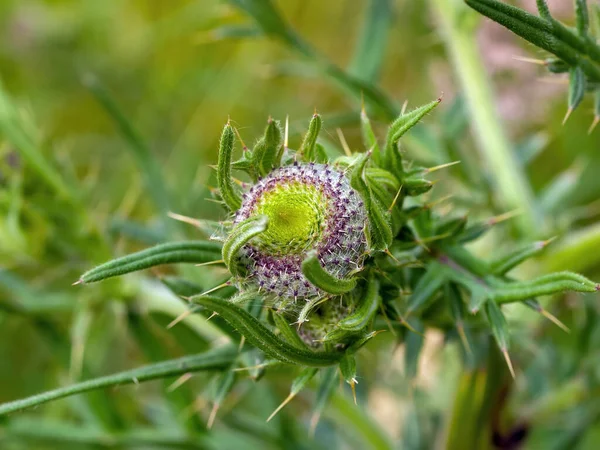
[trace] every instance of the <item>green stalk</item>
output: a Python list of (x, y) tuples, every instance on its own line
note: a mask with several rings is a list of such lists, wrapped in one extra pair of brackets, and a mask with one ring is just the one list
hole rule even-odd
[(207, 352), (153, 364), (122, 372), (92, 379), (68, 386), (41, 393), (27, 398), (6, 403), (0, 405), (0, 416), (28, 408), (35, 407), (53, 400), (91, 391), (128, 384), (136, 384), (147, 381), (201, 371), (222, 370), (230, 365), (236, 356), (235, 348), (227, 346), (211, 350)]
[(447, 49), (453, 62), (454, 69), (466, 98), (472, 121), (471, 122), (479, 151), (484, 160), (498, 195), (499, 204), (508, 210), (519, 210), (520, 214), (516, 222), (521, 235), (530, 237), (536, 234), (536, 219), (534, 215), (532, 190), (512, 151), (511, 145), (504, 132), (495, 105), (492, 90), (487, 80), (487, 74), (478, 49), (470, 10), (460, 0), (431, 0), (431, 4), (437, 15)]

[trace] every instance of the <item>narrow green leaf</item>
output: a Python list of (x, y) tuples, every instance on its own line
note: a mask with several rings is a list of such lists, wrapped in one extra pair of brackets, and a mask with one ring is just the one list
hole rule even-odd
[(269, 173), (272, 169), (280, 164), (280, 161), (277, 161), (277, 157), (280, 153), (280, 149), (282, 145), (282, 130), (279, 122), (269, 118), (269, 120), (263, 136), (257, 143), (253, 149), (252, 155), (254, 164), (258, 172), (262, 177)]
[(390, 214), (384, 206), (376, 199), (372, 199), (368, 213), (370, 227), (369, 228), (369, 247), (375, 251), (381, 251), (387, 249), (392, 244), (393, 238), (393, 234)]
[(405, 356), (404, 360), (405, 364), (405, 374), (408, 379), (412, 379), (417, 375), (418, 369), (418, 365), (424, 341), (423, 333), (425, 329), (423, 323), (418, 319), (414, 318), (409, 321), (411, 328), (418, 332), (409, 331), (406, 336), (405, 341)]
[(340, 370), (345, 381), (349, 384), (356, 383), (356, 362), (354, 356), (350, 355), (345, 355), (340, 361), (339, 366)]
[(315, 113), (310, 121), (308, 130), (300, 147), (299, 152), (306, 161), (316, 161), (316, 144), (319, 133), (322, 127), (322, 119), (320, 115)]
[(444, 293), (450, 307), (450, 312), (455, 323), (456, 328), (463, 345), (467, 352), (471, 353), (471, 346), (464, 325), (466, 310), (458, 285), (454, 283), (447, 283), (444, 287)]
[(329, 160), (329, 158), (326, 147), (320, 143), (316, 143), (315, 146), (315, 160), (316, 162), (326, 164)]
[(311, 420), (311, 430), (313, 435), (321, 415), (333, 393), (336, 385), (337, 378), (337, 369), (333, 367), (321, 369), (320, 381), (316, 394), (316, 398), (313, 410), (313, 414)]
[(407, 196), (417, 196), (427, 192), (433, 187), (433, 183), (425, 179), (418, 176), (412, 176), (404, 179), (403, 184), (403, 189)]
[(487, 222), (480, 222), (469, 226), (465, 228), (465, 229), (457, 238), (458, 243), (465, 244), (474, 241), (478, 239), (486, 233), (492, 228), (491, 224)]
[(284, 315), (273, 311), (272, 315), (275, 325), (287, 342), (292, 345), (296, 347), (301, 349), (308, 350), (308, 347), (304, 341), (300, 337), (294, 328), (290, 325), (288, 321)]
[(374, 82), (378, 79), (382, 63), (383, 63), (390, 29), (393, 17), (392, 4), (391, 0), (371, 0), (366, 14), (361, 33), (353, 58), (348, 70), (352, 74), (368, 82)]
[(0, 405), (0, 416), (32, 407), (54, 400), (90, 391), (128, 384), (135, 384), (160, 378), (181, 375), (191, 372), (221, 370), (231, 365), (237, 355), (237, 351), (234, 347), (226, 346), (203, 353), (149, 365), (115, 374), (97, 378), (32, 396), (28, 398), (7, 403)]
[(359, 349), (376, 336), (386, 330), (378, 330), (372, 331), (355, 337), (353, 342), (346, 348), (346, 353), (351, 354), (356, 353)]
[(232, 370), (227, 370), (217, 376), (216, 381), (212, 395), (213, 404), (219, 406), (223, 402), (225, 398), (231, 391), (234, 385), (236, 373)]
[(389, 127), (385, 145), (383, 150), (382, 161), (383, 167), (390, 171), (399, 178), (402, 178), (404, 171), (402, 160), (398, 147), (398, 142), (400, 138), (420, 121), (423, 117), (437, 106), (441, 102), (441, 98), (426, 105), (420, 107), (410, 112), (400, 115)]
[(579, 65), (570, 69), (569, 74), (569, 87), (568, 102), (569, 114), (577, 108), (583, 99), (585, 94), (586, 86), (586, 79), (583, 71)]
[(425, 308), (429, 302), (430, 302), (446, 280), (446, 271), (445, 267), (435, 261), (429, 263), (427, 270), (418, 281), (412, 292), (408, 301), (407, 314), (411, 314)]
[(364, 293), (361, 302), (355, 312), (340, 321), (338, 325), (341, 329), (352, 331), (359, 331), (366, 327), (372, 319), (377, 311), (381, 303), (381, 298), (379, 294), (379, 282), (372, 274), (369, 279)]
[(306, 385), (314, 376), (318, 372), (317, 368), (308, 367), (302, 370), (300, 374), (293, 380), (291, 387), (290, 393), (295, 395), (301, 391)]
[[(600, 290), (600, 284), (597, 284), (582, 276), (571, 272), (559, 272), (553, 274), (542, 276), (532, 280), (523, 282), (504, 282), (500, 281), (496, 282), (489, 294), (491, 299), (498, 303), (506, 303), (525, 300), (544, 295), (550, 295), (567, 291), (584, 292), (595, 292)], [(489, 279), (488, 282), (493, 282), (493, 279)]]
[(303, 369), (299, 375), (293, 380), (289, 396), (275, 409), (275, 411), (268, 417), (267, 422), (268, 422), (286, 405), (301, 391), (314, 376), (318, 370), (317, 368), (308, 367)]
[(162, 244), (122, 257), (113, 260), (100, 265), (84, 273), (80, 278), (79, 283), (90, 283), (164, 264), (181, 263), (203, 263), (217, 261), (221, 258), (221, 244), (216, 242), (192, 241), (181, 241)]
[(380, 149), (369, 118), (364, 107), (361, 110), (360, 120), (361, 122), (361, 131), (363, 143), (366, 150), (372, 150), (374, 156), (376, 161), (379, 161), (381, 157)]
[(305, 277), (313, 284), (324, 291), (331, 294), (336, 295), (342, 294), (350, 291), (355, 288), (357, 282), (356, 277), (344, 279), (338, 278), (327, 272), (325, 268), (323, 268), (315, 251), (310, 251), (302, 263), (302, 271)]
[(303, 365), (313, 367), (321, 367), (336, 364), (341, 358), (343, 354), (335, 352), (316, 352), (300, 349), (280, 339), (267, 328), (257, 319), (246, 311), (220, 298), (211, 296), (191, 297), (190, 301), (201, 305), (217, 313), (227, 321), (252, 345), (258, 348), (270, 357), (286, 363)]
[(485, 309), (492, 331), (492, 333), (501, 351), (504, 352), (508, 350), (509, 346), (509, 333), (507, 321), (498, 304), (492, 301), (488, 301), (485, 305)]
[(233, 128), (228, 121), (224, 128), (221, 137), (218, 157), (217, 180), (219, 190), (224, 202), (230, 210), (235, 211), (241, 207), (241, 197), (235, 188), (234, 183), (231, 177), (231, 160), (235, 139)]
[(558, 74), (561, 73), (565, 73), (569, 71), (569, 64), (568, 64), (560, 59), (556, 58), (547, 58), (544, 62), (546, 68), (552, 73)]
[(526, 260), (540, 253), (551, 241), (539, 241), (537, 242), (527, 244), (508, 253), (490, 262), (490, 268), (491, 274), (498, 275), (503, 275)]
[(403, 135), (418, 123), (426, 115), (439, 105), (442, 99), (439, 98), (431, 102), (399, 116), (390, 126), (388, 132), (388, 139), (386, 143), (386, 147), (389, 145), (395, 145)]
[(262, 215), (260, 216), (253, 216), (235, 225), (228, 235), (226, 240), (223, 244), (222, 253), (225, 264), (234, 277), (239, 274), (239, 270), (237, 258), (239, 250), (254, 237), (265, 231), (268, 225), (268, 218)]
[(350, 177), (350, 181), (351, 185), (361, 196), (365, 205), (369, 219), (369, 232), (368, 236), (369, 240), (370, 248), (377, 251), (384, 250), (390, 246), (393, 239), (393, 234), (391, 224), (391, 218), (389, 212), (376, 200), (372, 196), (371, 191), (364, 178), (365, 167), (371, 153), (371, 151), (360, 155), (353, 165)]

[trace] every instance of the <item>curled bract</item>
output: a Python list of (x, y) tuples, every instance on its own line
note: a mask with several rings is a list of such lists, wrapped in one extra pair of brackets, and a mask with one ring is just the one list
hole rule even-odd
[(364, 203), (359, 194), (350, 186), (350, 182), (344, 173), (330, 165), (310, 163), (304, 164), (295, 163), (274, 170), (251, 187), (243, 196), (241, 206), (234, 214), (234, 227), (254, 217), (265, 216), (269, 224), (264, 231), (251, 239), (240, 249), (238, 262), (244, 269), (245, 276), (239, 279), (242, 285), (252, 285), (281, 299), (309, 299), (326, 293), (303, 273), (303, 263), (309, 256), (316, 255), (321, 268), (333, 278), (345, 280), (362, 269), (367, 242), (365, 231), (367, 224), (367, 214)]

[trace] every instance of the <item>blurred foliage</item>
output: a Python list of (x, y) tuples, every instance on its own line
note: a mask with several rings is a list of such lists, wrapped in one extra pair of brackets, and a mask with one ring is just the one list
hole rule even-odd
[[(460, 159), (456, 170), (436, 172), (437, 183), (429, 198), (432, 203), (452, 193), (442, 208), (483, 221), (507, 212), (507, 202), (497, 188), (497, 169), (486, 156), (486, 139), (471, 139), (471, 124), (477, 137), (477, 117), (460, 76), (461, 59), (450, 55), (465, 50), (482, 65), (486, 92), (496, 106), (504, 144), (531, 196), (532, 227), (524, 228), (511, 221), (496, 227), (471, 250), (483, 256), (507, 253), (509, 244), (558, 237), (547, 250), (513, 275), (523, 279), (555, 270), (576, 270), (593, 279), (600, 279), (599, 130), (587, 135), (594, 99), (588, 95), (563, 127), (568, 81), (556, 87), (545, 79), (543, 68), (528, 80), (529, 65), (511, 65), (511, 56), (549, 57), (481, 17), (457, 0), (449, 1), (456, 36), (465, 35), (480, 48), (458, 48), (443, 30), (450, 15), (435, 2), (371, 0), (330, 2), (234, 0), (113, 1), (3, 0), (0, 7), (0, 404), (69, 383), (200, 352), (222, 338), (218, 325), (195, 314), (174, 329), (164, 329), (186, 307), (149, 273), (139, 273), (81, 289), (70, 287), (83, 271), (109, 259), (169, 239), (200, 239), (211, 233), (170, 220), (166, 211), (214, 220), (224, 219), (217, 205), (207, 200), (217, 179), (209, 166), (216, 161), (221, 125), (231, 116), (246, 141), (260, 134), (267, 116), (290, 117), (291, 143), (298, 148), (306, 118), (317, 108), (324, 118), (324, 145), (338, 141), (336, 130), (339, 126), (352, 149), (361, 145), (360, 112), (362, 96), (378, 132), (408, 103), (418, 105), (445, 91), (442, 106), (404, 139), (406, 159), (431, 166)], [(524, 308), (508, 308), (516, 381), (507, 377), (503, 361), (486, 339), (477, 345), (482, 354), (465, 355), (459, 339), (444, 347), (440, 333), (405, 333), (406, 342), (398, 345), (396, 337), (382, 335), (359, 354), (358, 408), (347, 391), (334, 392), (311, 439), (307, 430), (314, 405), (320, 404), (318, 379), (268, 425), (265, 420), (288, 393), (294, 371), (273, 367), (258, 384), (245, 377), (228, 396), (220, 397), (228, 381), (207, 373), (197, 375), (175, 391), (171, 379), (76, 396), (1, 419), (0, 438), (2, 449), (175, 448), (493, 448), (487, 430), (478, 425), (492, 419), (496, 448), (596, 448), (600, 439), (600, 371), (598, 294), (557, 296), (542, 303), (571, 330), (569, 334)], [(154, 269), (162, 277), (177, 272), (204, 289), (223, 281), (225, 272), (183, 266)], [(575, 26), (575, 13), (560, 0), (547, 2), (557, 19)], [(214, 403), (220, 406), (210, 434), (205, 429)], [(509, 42), (511, 51), (503, 54), (491, 33)], [(510, 86), (517, 106), (501, 102)], [(265, 13), (264, 6), (274, 5), (278, 14)], [(597, 31), (598, 13), (589, 18)]]

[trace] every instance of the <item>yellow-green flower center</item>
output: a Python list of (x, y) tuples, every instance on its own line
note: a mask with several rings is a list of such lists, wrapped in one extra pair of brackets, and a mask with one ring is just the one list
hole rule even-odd
[(295, 181), (277, 187), (265, 193), (256, 205), (256, 214), (266, 215), (269, 220), (268, 230), (259, 237), (258, 246), (277, 254), (292, 254), (301, 253), (315, 244), (322, 235), (326, 223), (327, 199), (317, 187), (308, 185)]

